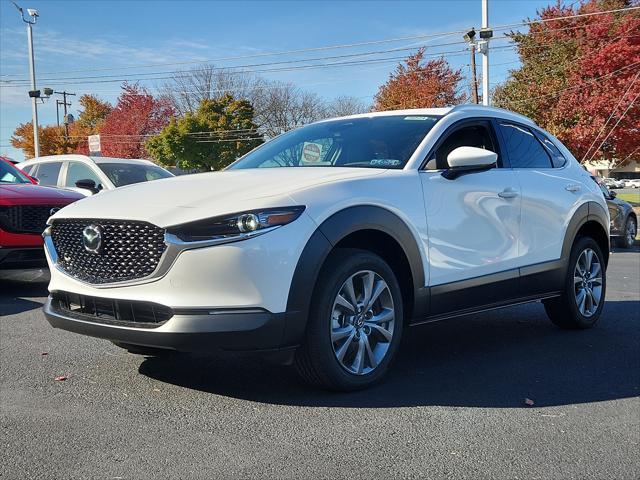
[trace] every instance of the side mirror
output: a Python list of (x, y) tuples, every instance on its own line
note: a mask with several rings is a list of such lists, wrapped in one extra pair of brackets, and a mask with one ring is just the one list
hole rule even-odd
[(617, 193), (615, 191), (611, 190), (610, 189), (609, 194), (610, 198), (614, 199), (615, 197), (616, 199)]
[(445, 178), (451, 180), (456, 178), (463, 174), (488, 170), (496, 166), (497, 159), (498, 155), (494, 152), (489, 151), (481, 148), (473, 147), (463, 146), (455, 149), (446, 157), (450, 168), (444, 171), (441, 175)]
[(81, 179), (76, 182), (76, 187), (79, 188), (91, 191), (93, 195), (97, 193), (101, 190), (96, 185), (94, 180), (88, 179)]

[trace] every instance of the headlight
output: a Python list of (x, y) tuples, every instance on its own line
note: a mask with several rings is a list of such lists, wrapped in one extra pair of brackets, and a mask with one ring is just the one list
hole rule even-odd
[(230, 241), (251, 237), (289, 223), (295, 220), (301, 215), (305, 208), (304, 206), (293, 206), (289, 207), (273, 208), (243, 212), (234, 214), (201, 220), (168, 228), (167, 233), (176, 237), (184, 242), (220, 241)]

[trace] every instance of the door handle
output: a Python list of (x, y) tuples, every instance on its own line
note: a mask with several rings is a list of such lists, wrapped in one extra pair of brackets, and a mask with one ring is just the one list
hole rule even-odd
[(508, 188), (498, 193), (498, 196), (505, 199), (509, 199), (514, 198), (518, 196), (518, 192), (510, 188)]
[(565, 189), (570, 192), (578, 192), (581, 188), (579, 184), (569, 184), (565, 186)]

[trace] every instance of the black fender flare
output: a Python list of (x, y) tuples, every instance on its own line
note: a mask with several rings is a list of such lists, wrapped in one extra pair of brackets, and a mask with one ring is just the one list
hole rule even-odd
[(608, 213), (601, 205), (594, 201), (590, 201), (583, 204), (577, 209), (569, 223), (563, 243), (561, 257), (566, 262), (568, 262), (572, 247), (578, 232), (587, 222), (595, 222), (600, 225), (607, 239), (607, 247), (603, 253), (605, 256), (605, 263), (608, 263), (609, 253), (609, 220)]
[(342, 239), (355, 232), (363, 230), (377, 230), (390, 236), (401, 246), (407, 258), (410, 267), (414, 289), (414, 316), (426, 311), (429, 291), (425, 287), (425, 274), (421, 255), (417, 240), (405, 222), (395, 214), (387, 209), (377, 206), (362, 205), (346, 208), (332, 215), (319, 226), (307, 242), (298, 260), (291, 283), (287, 304), (287, 317), (283, 345), (291, 345), (298, 344), (304, 333), (313, 290), (323, 264), (332, 250)]

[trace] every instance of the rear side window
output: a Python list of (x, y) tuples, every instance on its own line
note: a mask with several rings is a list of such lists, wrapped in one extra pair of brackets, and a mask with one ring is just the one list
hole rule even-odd
[(39, 164), (37, 176), (40, 185), (51, 186), (57, 186), (58, 178), (62, 163), (60, 162), (48, 162)]
[(29, 175), (32, 175), (32, 171), (35, 169), (36, 165), (30, 165), (22, 169), (22, 171)]
[(523, 126), (504, 122), (500, 122), (500, 127), (512, 168), (551, 168), (551, 158), (545, 149), (535, 136), (531, 130)]
[(545, 135), (539, 131), (535, 131), (536, 135), (540, 141), (547, 151), (551, 158), (552, 162), (554, 168), (558, 168), (563, 167), (566, 163), (566, 158), (562, 154), (555, 144)]

